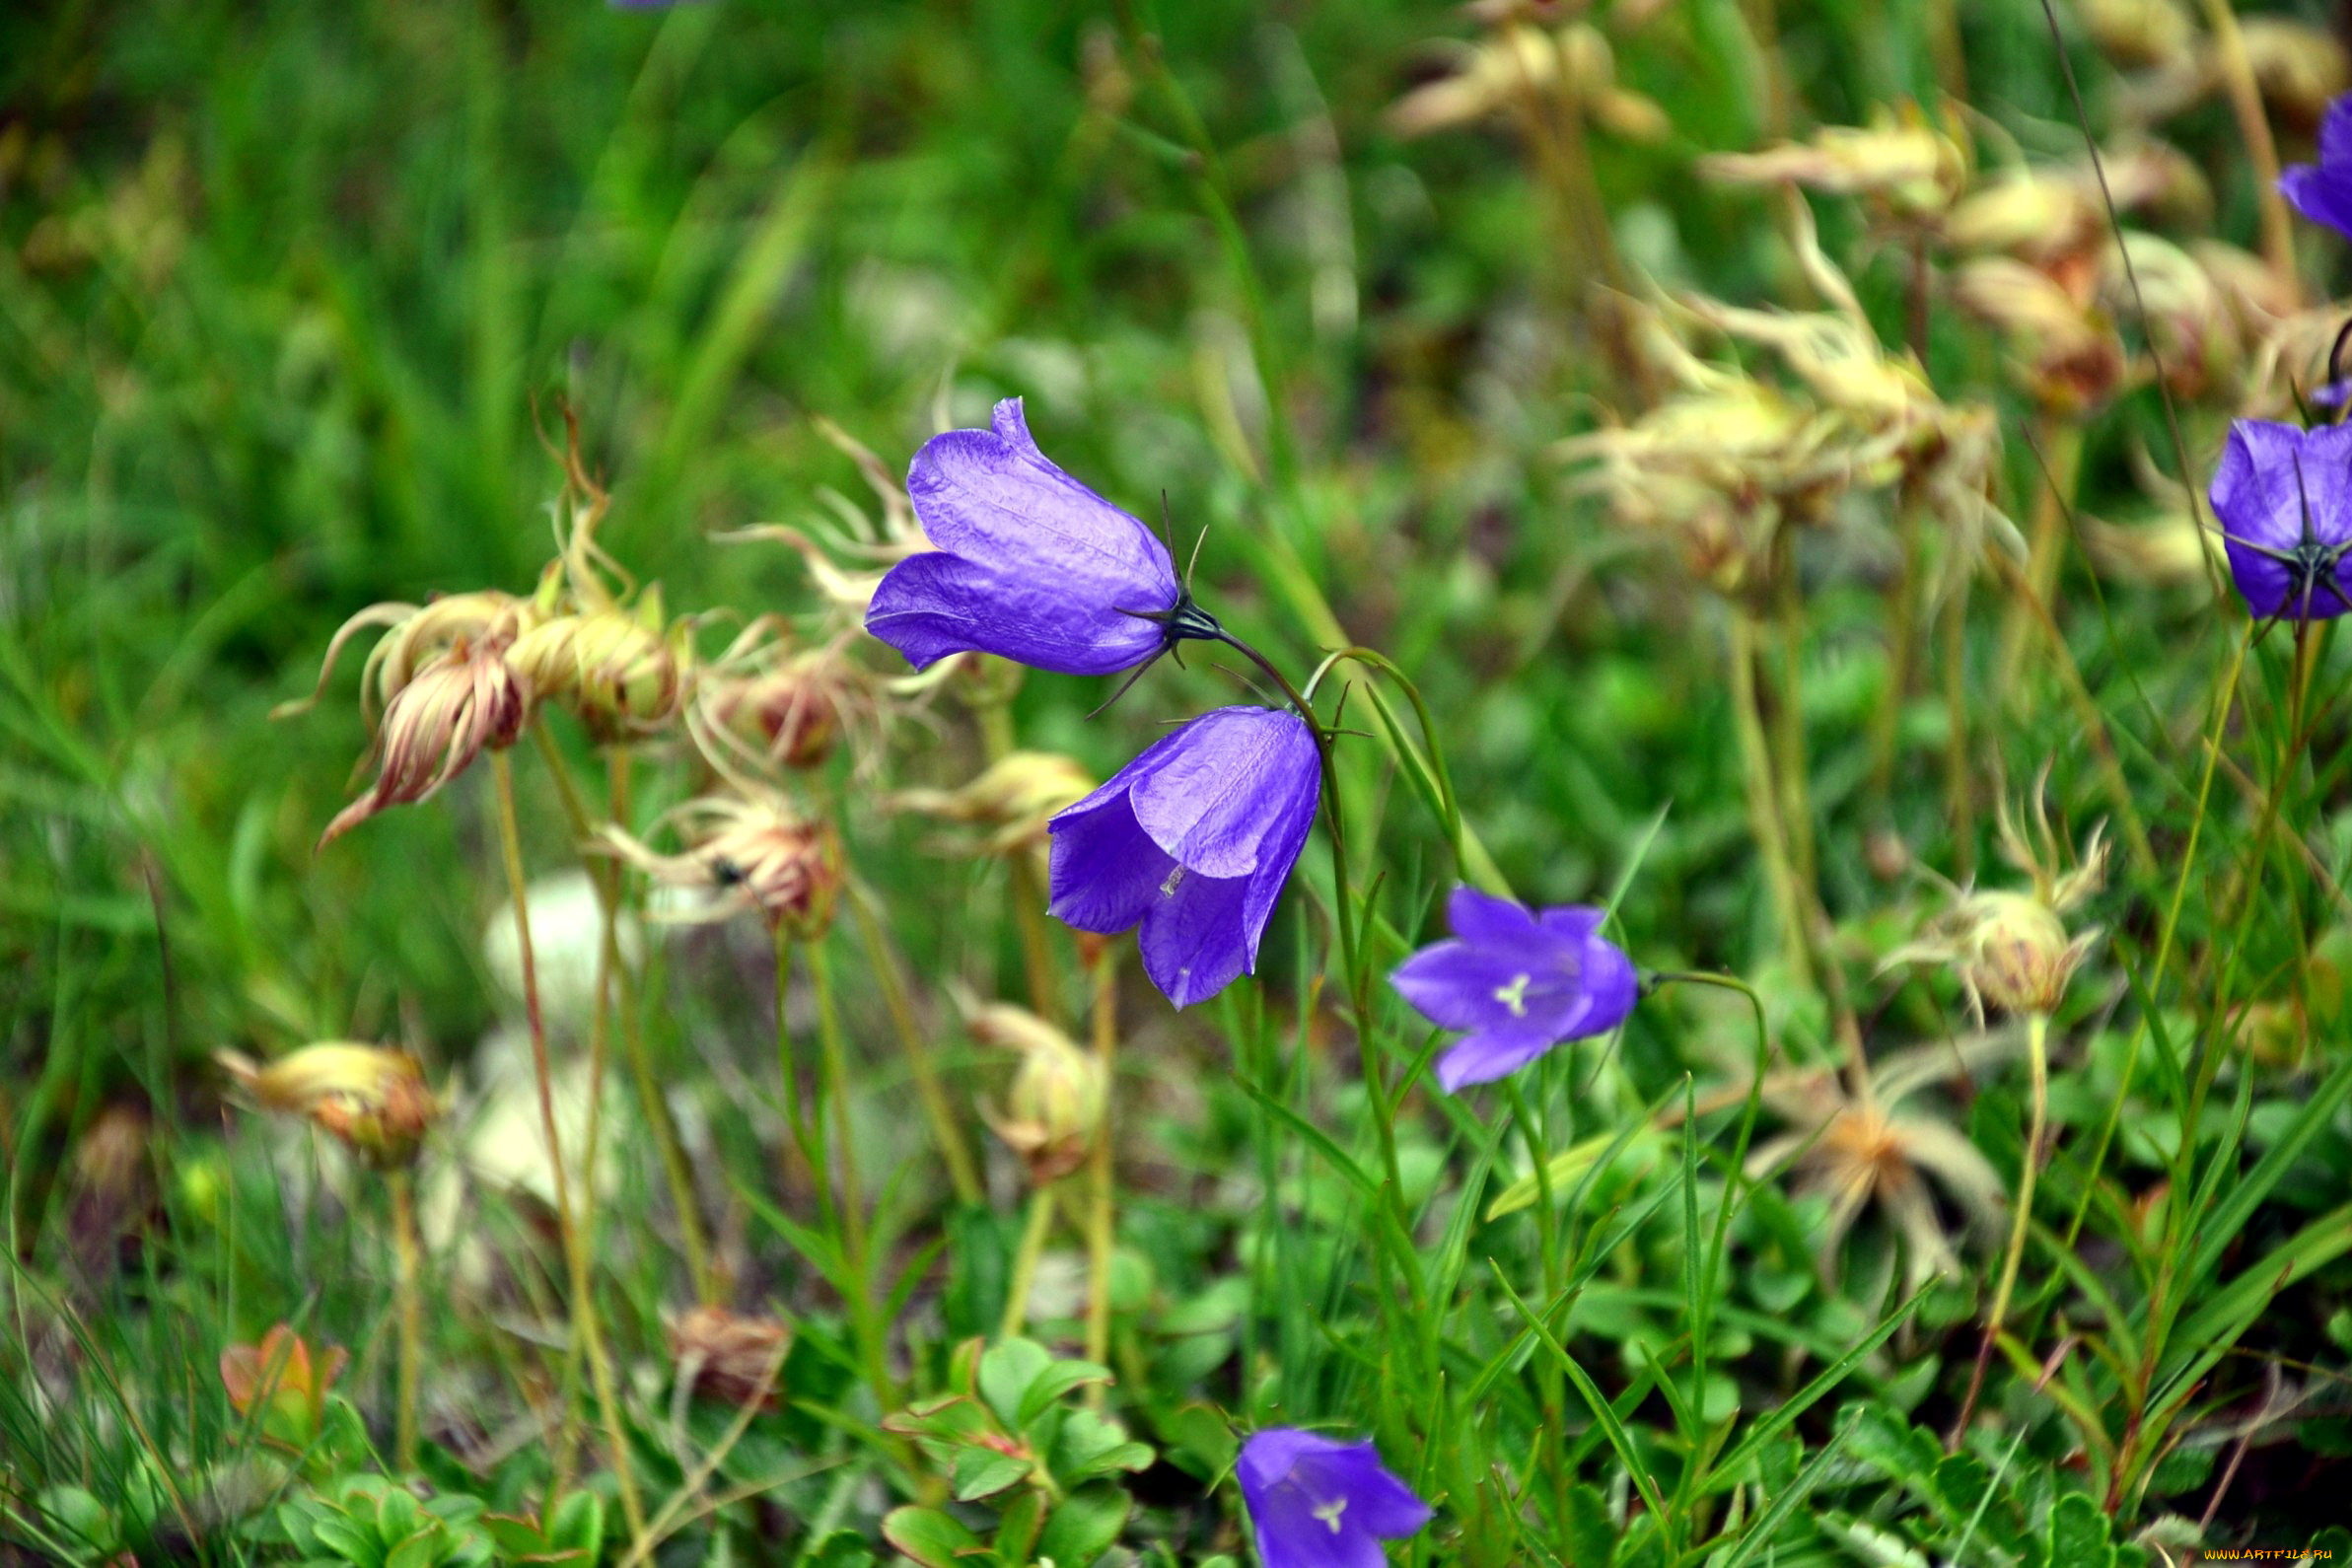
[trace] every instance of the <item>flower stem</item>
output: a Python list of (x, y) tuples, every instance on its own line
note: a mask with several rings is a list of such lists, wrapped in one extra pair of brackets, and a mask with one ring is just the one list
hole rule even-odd
[(1975, 848), (1974, 802), (1968, 767), (1967, 648), (1967, 609), (1972, 581), (1964, 572), (1959, 575), (1942, 609), (1944, 694), (1946, 711), (1945, 783), (1948, 816), (1953, 831), (1953, 861), (1957, 877), (1964, 884), (1973, 876)]
[(788, 1135), (809, 1171), (816, 1189), (820, 1213), (829, 1216), (832, 1208), (829, 1164), (822, 1156), (822, 1128), (813, 1129), (803, 1105), (797, 1062), (790, 1032), (789, 1011), (793, 941), (789, 928), (779, 923), (774, 930), (773, 1002), (775, 1021), (775, 1042)]
[(609, 1363), (599, 1329), (589, 1273), (589, 1258), (578, 1232), (554, 1110), (549, 1056), (535, 971), (511, 762), (506, 749), (491, 752), (502, 854), (513, 906), (526, 1010), (543, 1132), (550, 1164), (559, 1232), (569, 1274), (573, 1335), (577, 1352), (585, 1355), (604, 1416), (611, 1463), (632, 1537), (643, 1534), (644, 1517), (629, 1459)]
[(1056, 1182), (1038, 1183), (1032, 1196), (1026, 1225), (1015, 1257), (999, 1332), (1001, 1338), (1014, 1338), (1024, 1333), (1027, 1323), (1028, 1304), (1033, 1288), (1036, 1268), (1050, 1231)]
[(2288, 300), (2300, 302), (2301, 294), (2293, 247), (2293, 228), (2286, 200), (2279, 189), (2280, 170), (2278, 155), (2254, 71), (2230, 0), (2204, 0), (2203, 8), (2212, 35), (2225, 85), (2250, 164), (2258, 209), (2262, 255)]
[[(654, 1138), (679, 1227), (679, 1239), (698, 1301), (708, 1306), (718, 1301), (718, 1289), (688, 1161), (648, 1052), (636, 979), (619, 952), (617, 918), (626, 886), (619, 864), (587, 851), (596, 836), (581, 795), (561, 752), (543, 724), (530, 727), (542, 760), (555, 783), (571, 830), (600, 900), (608, 950), (599, 961), (615, 977), (622, 1037), (644, 1121)], [(610, 781), (610, 821), (625, 828), (628, 818), (626, 772), (615, 772)], [(615, 748), (611, 753), (612, 769), (623, 769), (625, 753)]]
[(1751, 830), (1756, 841), (1781, 937), (1785, 962), (1808, 987), (1817, 984), (1806, 927), (1805, 906), (1786, 839), (1784, 820), (1776, 804), (1774, 771), (1757, 698), (1755, 672), (1756, 642), (1754, 618), (1746, 606), (1735, 601), (1730, 605), (1729, 668), (1735, 719)]
[[(1033, 852), (1025, 845), (1007, 856), (1014, 915), (1022, 948), (1033, 1012), (1049, 1024), (1059, 1027), (1061, 1016), (1054, 956), (1044, 913), (1047, 901)], [(1008, 694), (993, 694), (976, 706), (985, 756), (991, 766), (1016, 750)]]
[(389, 1172), (396, 1269), (395, 1284), (399, 1349), (395, 1425), (395, 1468), (404, 1475), (415, 1469), (418, 1390), (421, 1370), (421, 1301), (419, 1291), (420, 1251), (413, 1198), (413, 1173), (402, 1169)]
[(2084, 439), (2082, 421), (2045, 412), (2039, 421), (2034, 447), (2046, 456), (2045, 482), (2035, 494), (2023, 586), (2012, 583), (2012, 600), (2002, 620), (1993, 687), (1996, 708), (2005, 706), (2015, 687), (2034, 606), (2051, 606), (2064, 553), (2066, 527), (2078, 482)]
[(829, 1106), (833, 1120), (833, 1141), (838, 1144), (839, 1178), (832, 1188), (849, 1287), (845, 1304), (861, 1343), (869, 1383), (882, 1412), (895, 1408), (897, 1397), (887, 1364), (887, 1326), (876, 1319), (872, 1297), (871, 1263), (850, 1114), (846, 1053), (835, 1004), (826, 939), (820, 936), (808, 943), (807, 954), (817, 1012), (820, 1045), (819, 1104), (812, 1108), (810, 1121), (818, 1130), (818, 1158), (827, 1158), (822, 1124)]
[[(1088, 1315), (1085, 1343), (1087, 1360), (1107, 1366), (1110, 1340), (1110, 1272), (1115, 1240), (1112, 1143), (1115, 1111), (1114, 1074), (1117, 1033), (1114, 947), (1106, 942), (1099, 948), (1093, 969), (1092, 1044), (1101, 1067), (1104, 1107), (1089, 1156), (1090, 1186), (1087, 1219), (1088, 1272)], [(1105, 1395), (1103, 1385), (1090, 1385), (1088, 1399), (1092, 1408), (1100, 1409)]]
[(1947, 1449), (1956, 1453), (1980, 1394), (1992, 1349), (1998, 1339), (2018, 1276), (2030, 1225), (2047, 1110), (2047, 1014), (2037, 1011), (2028, 1016), (2028, 1048), (2031, 1079), (2029, 1124), (2011, 1232), (1992, 1304), (1988, 1313), (1963, 1402), (1948, 1440)]
[(852, 881), (849, 897), (874, 975), (899, 1036), (918, 1093), (959, 1201), (971, 1206), (986, 1201), (973, 1157), (959, 1125), (911, 1005), (903, 971), (879, 917), (870, 891)]

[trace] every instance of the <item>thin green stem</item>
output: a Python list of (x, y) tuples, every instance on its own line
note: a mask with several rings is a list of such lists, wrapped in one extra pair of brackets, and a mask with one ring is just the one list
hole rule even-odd
[(527, 1017), (544, 1137), (556, 1200), (558, 1226), (569, 1277), (574, 1337), (579, 1352), (585, 1355), (605, 1420), (608, 1452), (632, 1538), (643, 1535), (645, 1520), (632, 1471), (609, 1361), (600, 1332), (591, 1282), (590, 1260), (578, 1231), (553, 1105), (550, 1065), (528, 911), (528, 885), (523, 865), (511, 760), (504, 749), (491, 752), (502, 855), (513, 906)]
[(850, 901), (875, 978), (898, 1035), (923, 1107), (959, 1201), (971, 1206), (986, 1201), (974, 1159), (961, 1129), (914, 1013), (905, 977), (869, 890), (853, 882), (849, 890)]
[[(1009, 872), (1011, 903), (1022, 950), (1032, 1011), (1050, 1025), (1060, 1027), (1061, 1013), (1057, 968), (1050, 934), (1045, 922), (1046, 897), (1033, 851), (1024, 845), (1005, 857)], [(976, 705), (985, 757), (991, 766), (1017, 749), (1011, 719), (1009, 694), (994, 693)]]
[(1728, 661), (1735, 721), (1749, 819), (1781, 937), (1784, 961), (1803, 984), (1817, 986), (1807, 927), (1806, 906), (1785, 833), (1785, 820), (1776, 798), (1774, 770), (1758, 702), (1755, 675), (1756, 639), (1754, 618), (1736, 599), (1730, 605)]
[(1998, 1340), (2020, 1270), (2030, 1225), (2047, 1114), (2048, 1066), (2047, 1053), (2048, 1014), (2037, 1011), (2027, 1016), (2031, 1098), (2027, 1137), (2009, 1240), (1965, 1395), (1948, 1441), (1948, 1449), (1957, 1452), (1980, 1394), (1993, 1348)]
[(416, 1468), (417, 1409), (422, 1351), (420, 1276), (420, 1249), (413, 1199), (412, 1173), (402, 1168), (388, 1173), (396, 1267), (395, 1282), (399, 1358), (397, 1378), (394, 1452), (396, 1469), (404, 1475)]
[(792, 965), (793, 938), (789, 927), (779, 922), (773, 930), (772, 1002), (775, 1021), (775, 1045), (788, 1134), (810, 1173), (817, 1194), (819, 1212), (829, 1217), (832, 1211), (829, 1163), (824, 1157), (822, 1127), (812, 1128), (811, 1119), (804, 1105), (795, 1050), (792, 1042), (789, 1011)]
[(1056, 1183), (1043, 1181), (1033, 1192), (1024, 1231), (1015, 1255), (999, 1334), (1008, 1339), (1021, 1335), (1026, 1330), (1028, 1306), (1034, 1284), (1036, 1269), (1051, 1228)]
[[(1115, 948), (1105, 941), (1097, 952), (1093, 973), (1092, 1043), (1100, 1068), (1103, 1098), (1101, 1117), (1089, 1155), (1089, 1203), (1087, 1217), (1088, 1272), (1088, 1311), (1085, 1357), (1098, 1365), (1108, 1365), (1110, 1342), (1110, 1277), (1115, 1239), (1114, 1217), (1115, 1177), (1112, 1150), (1115, 1120), (1115, 1061), (1117, 1040)], [(1102, 1384), (1089, 1386), (1090, 1406), (1099, 1409), (1105, 1395)]]

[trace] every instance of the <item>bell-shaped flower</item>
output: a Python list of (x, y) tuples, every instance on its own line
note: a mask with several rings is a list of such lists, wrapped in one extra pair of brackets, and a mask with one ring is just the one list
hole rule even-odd
[(1166, 648), (1191, 609), (1167, 548), (1142, 522), (1108, 502), (1047, 460), (1031, 438), (1017, 397), (996, 404), (992, 430), (952, 430), (929, 441), (914, 458), (906, 485), (917, 517), (934, 548), (893, 565), (874, 592), (865, 627), (920, 669), (958, 652), (980, 651), (1037, 668), (1071, 675), (1105, 675), (1144, 664)]
[(2279, 176), (2278, 188), (2303, 216), (2352, 238), (2352, 93), (2331, 100), (2322, 117), (2317, 140), (2318, 163), (2289, 167)]
[(1341, 1442), (1292, 1428), (1268, 1428), (1252, 1434), (1242, 1446), (1236, 1467), (1264, 1568), (1381, 1568), (1386, 1559), (1382, 1541), (1412, 1536), (1431, 1520), (1432, 1510), (1382, 1463), (1372, 1441)]
[(1619, 1025), (1638, 1000), (1639, 984), (1631, 960), (1598, 933), (1604, 913), (1588, 906), (1559, 906), (1537, 911), (1465, 886), (1455, 889), (1447, 907), (1454, 938), (1422, 949), (1391, 973), (1391, 981), (1404, 999), (1433, 1023), (1447, 1029), (1470, 1032), (1436, 1061), (1436, 1076), (1448, 1091), (1508, 1076), (1563, 1041), (1604, 1033)]
[(1214, 710), (1180, 726), (1140, 754), (1102, 787), (1054, 817), (1049, 825), (1051, 913), (1079, 930), (1110, 935), (1141, 924), (1140, 946), (1146, 973), (1172, 1002), (1180, 1008), (1213, 996), (1253, 964), (1265, 924), (1308, 837), (1319, 800), (1320, 758), (1315, 737), (1301, 718), (1286, 710), (1237, 706)]
[(2352, 552), (2352, 427), (2332, 425), (2311, 430), (2273, 421), (2236, 420), (2209, 494), (2235, 582), (2252, 616), (2308, 620), (2331, 618), (2352, 609), (2352, 580), (2345, 575), (2346, 555)]

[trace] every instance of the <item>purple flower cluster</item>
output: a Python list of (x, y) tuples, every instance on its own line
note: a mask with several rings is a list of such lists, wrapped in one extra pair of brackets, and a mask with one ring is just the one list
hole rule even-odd
[(2307, 621), (2328, 619), (2352, 609), (2352, 578), (2346, 575), (2352, 548), (2352, 426), (2332, 425), (2309, 431), (2270, 420), (2236, 420), (2209, 493), (2236, 586), (2253, 617)]
[[(1146, 526), (1046, 460), (1029, 433), (1018, 398), (998, 403), (989, 430), (954, 430), (932, 439), (914, 457), (906, 487), (932, 550), (903, 559), (879, 584), (865, 621), (869, 630), (920, 669), (959, 652), (984, 652), (1058, 674), (1109, 675), (1147, 665), (1184, 639), (1218, 639), (1223, 630), (1193, 604), (1165, 545)], [(1298, 714), (1240, 705), (1211, 711), (1177, 728), (1049, 823), (1051, 911), (1074, 928), (1109, 935), (1137, 927), (1146, 973), (1178, 1008), (1209, 998), (1254, 965), (1264, 927), (1306, 842), (1319, 797), (1319, 741)]]

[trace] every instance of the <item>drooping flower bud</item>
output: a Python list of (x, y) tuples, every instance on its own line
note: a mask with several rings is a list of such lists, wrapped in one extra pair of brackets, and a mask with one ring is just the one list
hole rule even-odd
[(682, 636), (662, 629), (659, 594), (649, 591), (633, 609), (614, 605), (551, 618), (518, 638), (507, 659), (524, 681), (532, 701), (553, 701), (575, 713), (600, 741), (611, 742), (656, 731), (676, 713), (680, 689)]
[(983, 848), (989, 854), (1006, 854), (1043, 840), (1050, 817), (1087, 796), (1097, 783), (1076, 761), (1055, 753), (1023, 750), (1008, 753), (958, 790), (912, 789), (896, 792), (888, 802), (893, 808), (988, 829)]
[(389, 602), (372, 606), (349, 618), (331, 639), (314, 691), (308, 697), (278, 705), (271, 717), (281, 718), (309, 710), (323, 689), (346, 642), (363, 629), (380, 626), (389, 628), (372, 649), (363, 669), (361, 687), (363, 714), (373, 723), (421, 671), (455, 649), (467, 646), (503, 649), (541, 618), (540, 609), (533, 603), (494, 589), (438, 597), (420, 606)]
[(722, 920), (755, 907), (771, 925), (806, 941), (828, 929), (844, 876), (838, 839), (829, 823), (803, 817), (779, 798), (707, 797), (686, 803), (669, 816), (689, 843), (681, 854), (662, 855), (615, 826), (605, 829), (604, 842), (611, 850), (664, 885), (704, 891), (713, 896), (703, 908), (671, 918), (701, 922)]
[(217, 1062), (264, 1108), (304, 1115), (377, 1168), (397, 1168), (411, 1163), (423, 1138), (442, 1112), (442, 1102), (426, 1082), (419, 1061), (408, 1052), (350, 1042), (328, 1041), (303, 1047), (262, 1067), (233, 1050), (215, 1053)]
[(1701, 174), (1728, 182), (1753, 184), (1791, 182), (1826, 192), (1871, 197), (1897, 219), (1916, 219), (1944, 211), (1966, 185), (1969, 162), (1965, 148), (1913, 108), (1901, 118), (1883, 114), (1867, 127), (1828, 126), (1820, 129), (1807, 142), (1786, 142), (1754, 154), (1715, 154), (1701, 161)]
[(330, 821), (319, 840), (319, 849), (387, 807), (425, 800), (464, 769), (484, 748), (501, 749), (516, 741), (529, 712), (522, 686), (505, 662), (501, 642), (458, 640), (392, 693), (374, 744), (381, 765), (375, 785)]
[(2049, 409), (2071, 414), (2099, 407), (2110, 398), (2121, 385), (2125, 369), (2122, 346), (2106, 315), (2073, 296), (2048, 274), (2006, 256), (1987, 256), (1965, 263), (1955, 275), (1954, 294), (1962, 308), (2002, 331), (2013, 352), (2013, 365), (2022, 384)]
[(1100, 1058), (1082, 1050), (1065, 1034), (1033, 1014), (1006, 1003), (984, 1006), (972, 1014), (967, 1025), (975, 1039), (1022, 1053), (1002, 1113), (982, 1106), (982, 1115), (999, 1138), (1025, 1162), (1033, 1182), (1042, 1185), (1069, 1174), (1085, 1161), (1103, 1124), (1107, 1089)]

